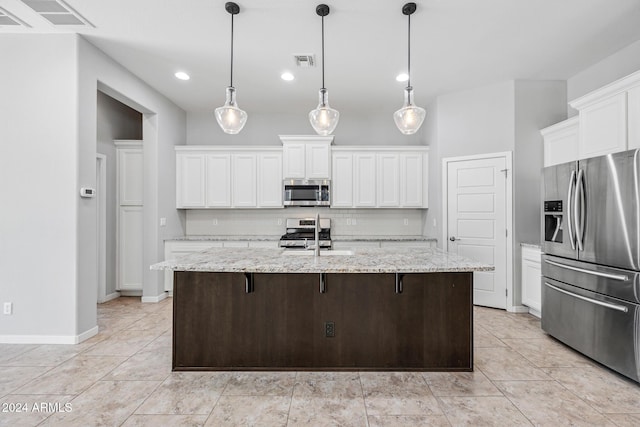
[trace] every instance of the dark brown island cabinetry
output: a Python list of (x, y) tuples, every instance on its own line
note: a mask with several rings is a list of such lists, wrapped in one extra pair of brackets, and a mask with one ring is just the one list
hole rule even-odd
[(324, 287), (319, 273), (228, 273), (176, 271), (174, 278), (173, 369), (177, 371), (198, 370), (405, 370), (428, 371), (473, 371), (472, 320), (472, 272), (410, 273), (399, 276), (402, 286), (398, 286), (397, 275), (392, 273), (327, 273), (322, 275)]

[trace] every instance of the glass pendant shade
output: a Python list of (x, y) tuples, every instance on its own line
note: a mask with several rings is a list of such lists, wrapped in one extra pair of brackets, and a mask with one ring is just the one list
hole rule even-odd
[(331, 134), (337, 126), (339, 119), (339, 112), (329, 106), (328, 99), (328, 91), (323, 87), (319, 92), (319, 103), (316, 109), (312, 110), (309, 114), (309, 120), (314, 130), (320, 135), (325, 136)]
[(413, 91), (412, 87), (407, 87), (405, 90), (405, 99), (403, 107), (395, 112), (393, 116), (396, 125), (402, 134), (409, 135), (416, 133), (421, 126), (426, 116), (426, 110), (413, 104)]
[(238, 108), (236, 101), (235, 87), (226, 87), (226, 101), (223, 107), (216, 108), (215, 113), (216, 120), (224, 132), (228, 134), (238, 134), (243, 129), (248, 117), (246, 112)]

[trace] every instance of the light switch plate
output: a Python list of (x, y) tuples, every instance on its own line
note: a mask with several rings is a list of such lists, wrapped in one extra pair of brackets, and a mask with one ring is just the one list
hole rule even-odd
[(12, 313), (12, 303), (10, 302), (5, 302), (3, 307), (3, 311), (5, 315), (11, 315)]

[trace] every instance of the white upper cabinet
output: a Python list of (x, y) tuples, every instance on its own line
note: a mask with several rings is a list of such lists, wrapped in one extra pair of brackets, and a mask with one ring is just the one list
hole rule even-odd
[(283, 207), (282, 198), (282, 152), (280, 148), (260, 148), (256, 147), (244, 148), (217, 146), (176, 146), (176, 208), (238, 208)]
[(580, 131), (578, 159), (583, 159), (615, 152), (624, 151), (627, 146), (627, 94), (623, 92), (606, 98), (582, 108), (579, 113)]
[(290, 136), (280, 135), (283, 146), (283, 167), (282, 178), (287, 179), (329, 179), (331, 176), (331, 144), (333, 141), (333, 136)]
[(396, 153), (379, 153), (377, 156), (377, 178), (376, 182), (377, 190), (377, 206), (382, 207), (400, 207), (400, 169), (399, 171), (400, 156)]
[(628, 136), (628, 149), (640, 148), (640, 85), (633, 88), (627, 92), (627, 114)]
[(331, 207), (353, 207), (353, 202), (353, 153), (349, 152), (334, 152), (332, 158)]
[(354, 157), (354, 207), (376, 207), (376, 154), (372, 152), (355, 152)]
[(408, 152), (400, 154), (400, 206), (408, 208), (428, 208), (427, 187), (428, 154), (425, 152)]
[(544, 165), (545, 167), (572, 161), (578, 160), (579, 142), (579, 119), (577, 116), (541, 130), (544, 142)]

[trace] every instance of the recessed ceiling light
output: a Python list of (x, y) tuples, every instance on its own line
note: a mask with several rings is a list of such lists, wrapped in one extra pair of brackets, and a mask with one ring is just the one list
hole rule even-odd
[(190, 79), (190, 77), (187, 73), (180, 71), (175, 73), (175, 77), (181, 80), (185, 80), (185, 81)]
[(281, 76), (281, 79), (287, 81), (291, 81), (295, 79), (294, 75), (292, 73), (288, 72), (284, 72)]
[(396, 80), (399, 82), (405, 82), (407, 81), (409, 77), (408, 74), (404, 73), (400, 73), (402, 74), (397, 75)]

